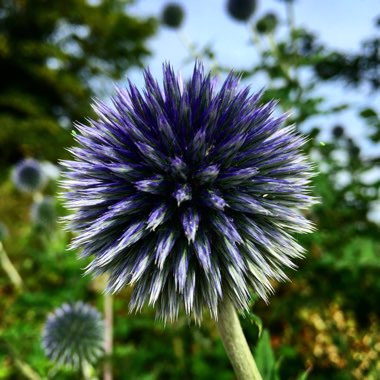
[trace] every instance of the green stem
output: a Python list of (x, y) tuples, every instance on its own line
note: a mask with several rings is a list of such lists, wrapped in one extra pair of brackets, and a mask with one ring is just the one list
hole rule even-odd
[(9, 356), (14, 363), (15, 367), (22, 373), (23, 377), (29, 380), (42, 380), (42, 379), (38, 373), (29, 365), (23, 361), (19, 359), (19, 355), (16, 351), (4, 338), (0, 337), (0, 349), (4, 349), (4, 350)]
[(105, 326), (105, 354), (106, 356), (104, 365), (103, 380), (113, 380), (112, 369), (112, 362), (113, 340), (113, 298), (112, 294), (106, 293), (104, 295), (104, 304)]
[(22, 288), (23, 282), (21, 277), (9, 258), (1, 242), (0, 243), (0, 261), (1, 265), (6, 273), (7, 273), (11, 281), (17, 290), (19, 290)]
[(225, 298), (219, 306), (217, 326), (224, 346), (238, 380), (262, 380), (262, 379), (248, 345), (240, 324), (240, 322), (234, 306), (228, 298)]

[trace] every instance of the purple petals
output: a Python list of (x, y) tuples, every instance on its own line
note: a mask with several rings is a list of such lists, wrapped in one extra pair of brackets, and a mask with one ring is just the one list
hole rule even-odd
[(206, 272), (208, 272), (211, 266), (211, 252), (212, 254), (210, 242), (208, 236), (202, 231), (200, 231), (197, 235), (195, 240), (194, 243), (194, 249), (197, 257), (201, 265)]
[(123, 200), (108, 207), (108, 211), (103, 214), (96, 222), (93, 226), (93, 228), (99, 224), (99, 228), (103, 228), (102, 223), (111, 219), (115, 220), (116, 217), (120, 217), (134, 214), (141, 210), (145, 207), (146, 203), (142, 197), (137, 197), (136, 195), (132, 195), (124, 198)]
[(186, 164), (181, 158), (177, 157), (175, 157), (175, 158), (171, 160), (171, 167), (173, 174), (177, 175), (181, 178), (186, 180), (187, 178), (188, 169)]
[(225, 256), (226, 260), (235, 265), (240, 269), (244, 269), (245, 265), (239, 250), (235, 243), (231, 242), (230, 240), (225, 237), (224, 237), (221, 242), (220, 247), (220, 252)]
[(219, 174), (219, 165), (211, 165), (205, 167), (201, 169), (195, 173), (194, 178), (201, 182), (200, 183), (204, 184), (211, 183), (215, 181)]
[(227, 202), (223, 199), (221, 195), (218, 191), (208, 190), (203, 193), (203, 202), (210, 207), (211, 207), (215, 209), (223, 211), (225, 207), (229, 206), (228, 205)]
[(172, 193), (173, 197), (177, 200), (177, 205), (180, 206), (184, 201), (188, 201), (192, 199), (192, 195), (191, 188), (188, 184), (179, 184), (174, 192)]
[(184, 289), (186, 282), (189, 263), (188, 258), (188, 253), (187, 249), (184, 245), (182, 251), (178, 256), (178, 261), (175, 266), (174, 273), (175, 285), (179, 292), (182, 293)]
[(230, 205), (231, 209), (245, 213), (258, 214), (262, 215), (269, 216), (273, 215), (270, 209), (270, 206), (264, 208), (265, 202), (263, 205), (262, 199), (256, 199), (244, 193), (240, 192), (241, 193), (236, 193), (228, 195), (227, 199)]
[(176, 137), (173, 131), (173, 129), (169, 122), (164, 116), (160, 114), (158, 117), (157, 123), (159, 132), (162, 139), (165, 144), (171, 146), (176, 143)]
[(239, 184), (243, 183), (252, 179), (259, 172), (257, 168), (253, 167), (249, 168), (242, 168), (244, 169), (231, 168), (225, 171), (219, 176), (218, 180), (218, 184), (223, 187), (226, 188), (234, 187)]
[(118, 245), (121, 246), (127, 247), (135, 243), (139, 240), (144, 236), (146, 235), (145, 228), (145, 223), (143, 222), (136, 222), (128, 227), (119, 240)]
[(248, 87), (239, 89), (239, 79), (231, 73), (218, 89), (212, 74), (205, 74), (201, 63), (197, 61), (190, 79), (184, 82), (168, 63), (164, 65), (163, 86), (159, 86), (149, 71), (145, 71), (145, 88), (141, 91), (130, 82), (126, 89), (118, 89), (110, 107), (98, 101), (95, 106), (99, 119), (89, 121), (89, 125), (78, 125), (76, 139), (79, 146), (71, 149), (73, 160), (61, 162), (65, 169), (63, 185), (66, 189), (66, 204), (73, 212), (66, 219), (69, 230), (78, 234), (70, 246), (81, 249), (81, 256), (93, 259), (87, 270), (97, 275), (104, 273), (110, 274), (108, 288), (116, 292), (133, 283), (134, 289), (130, 305), (132, 310), (139, 310), (147, 303), (154, 304), (159, 318), (174, 320), (183, 309), (197, 321), (201, 321), (204, 311), (208, 310), (213, 318), (217, 318), (219, 301), (228, 296), (238, 309), (247, 309), (250, 300), (249, 286), (265, 301), (272, 291), (271, 280), (286, 280), (285, 268), (295, 268), (294, 260), (303, 255), (303, 249), (289, 233), (309, 233), (314, 227), (299, 210), (309, 208), (316, 201), (310, 194), (311, 165), (300, 149), (306, 140), (293, 127), (282, 126), (287, 116), (273, 117), (276, 102), (258, 105), (261, 93), (251, 95)]
[(196, 277), (194, 270), (188, 270), (186, 276), (186, 283), (183, 290), (183, 294), (186, 314), (190, 314), (192, 310), (194, 302), (195, 295)]
[(215, 160), (219, 160), (224, 163), (229, 162), (232, 160), (244, 143), (248, 135), (244, 134), (229, 135), (224, 139), (222, 143), (213, 148), (213, 149), (210, 153), (211, 158)]
[(147, 221), (147, 229), (151, 229), (153, 231), (170, 217), (170, 212), (166, 204), (161, 204), (161, 205), (153, 209), (153, 210), (150, 214)]
[(209, 220), (214, 229), (219, 236), (219, 238), (225, 237), (232, 242), (236, 242), (241, 243), (243, 242), (242, 238), (237, 230), (232, 218), (227, 217), (224, 212), (220, 212), (209, 217)]
[(150, 263), (152, 260), (152, 256), (149, 251), (146, 251), (142, 253), (140, 257), (138, 257), (132, 269), (131, 274), (131, 278), (129, 284), (133, 284), (137, 282), (148, 268)]
[(206, 137), (206, 133), (205, 129), (202, 128), (196, 132), (190, 147), (192, 155), (193, 160), (197, 162), (202, 160), (206, 154), (207, 146)]
[(227, 282), (228, 296), (230, 297), (235, 301), (237, 308), (245, 310), (248, 308), (248, 304), (250, 296), (247, 283), (245, 279), (244, 272), (240, 270), (232, 263), (227, 265), (227, 268), (225, 268), (225, 273), (224, 279), (226, 284)]
[(154, 147), (148, 144), (139, 142), (136, 142), (135, 144), (141, 153), (142, 159), (145, 160), (152, 165), (161, 169), (165, 169), (167, 165), (167, 158), (162, 154)]
[(169, 254), (173, 248), (178, 236), (175, 230), (170, 231), (160, 232), (158, 236), (157, 243), (155, 258), (155, 261), (160, 269), (162, 269), (166, 259)]
[(145, 222), (137, 222), (130, 225), (122, 234), (115, 244), (112, 245), (103, 252), (103, 254), (97, 257), (92, 263), (89, 267), (88, 271), (92, 271), (99, 267), (103, 267), (107, 265), (117, 256), (123, 251), (138, 241), (147, 234), (145, 227)]
[(159, 297), (166, 282), (168, 276), (169, 270), (164, 268), (162, 270), (156, 271), (153, 274), (152, 279), (150, 283), (150, 287), (149, 292), (150, 293), (149, 300), (149, 304), (150, 304), (154, 305), (157, 300)]
[(139, 190), (143, 192), (149, 192), (147, 193), (157, 194), (161, 193), (164, 189), (164, 186), (163, 186), (165, 182), (164, 178), (160, 175), (156, 175), (156, 176), (143, 180), (138, 181), (134, 183), (135, 187)]
[(187, 238), (189, 243), (194, 242), (197, 230), (198, 230), (200, 218), (198, 211), (192, 208), (188, 208), (183, 211), (181, 218), (182, 223), (184, 232)]

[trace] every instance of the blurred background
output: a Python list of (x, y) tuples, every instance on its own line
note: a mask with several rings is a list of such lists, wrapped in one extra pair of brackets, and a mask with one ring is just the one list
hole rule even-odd
[[(274, 284), (276, 292), (268, 306), (262, 301), (252, 302), (252, 312), (242, 318), (243, 328), (266, 380), (291, 379), (380, 380), (380, 196), (380, 95), (380, 9), (378, 0), (345, 0), (313, 2), (309, 0), (199, 0), (170, 2), (166, 0), (74, 0), (58, 1), (36, 0), (0, 0), (0, 379), (80, 379), (82, 375), (66, 368), (59, 368), (45, 357), (41, 344), (41, 332), (48, 313), (65, 302), (81, 300), (103, 310), (103, 281), (82, 276), (86, 261), (78, 261), (75, 252), (66, 251), (70, 238), (56, 219), (67, 214), (58, 198), (60, 173), (59, 160), (70, 156), (66, 149), (73, 144), (73, 121), (83, 121), (93, 115), (90, 103), (94, 96), (108, 102), (116, 84), (121, 85), (129, 79), (142, 87), (142, 68), (149, 66), (156, 77), (161, 78), (161, 63), (169, 60), (187, 78), (196, 59), (202, 59), (207, 68), (223, 78), (231, 69), (240, 74), (244, 84), (250, 84), (254, 92), (264, 87), (264, 100), (278, 99), (281, 110), (290, 112), (290, 122), (310, 138), (306, 148), (319, 173), (314, 180), (315, 193), (322, 200), (308, 215), (318, 226), (317, 233), (298, 237), (308, 253), (296, 272), (289, 273), (292, 283)], [(129, 289), (114, 298), (114, 346), (112, 358), (114, 379), (234, 379), (233, 373), (212, 320), (207, 317), (201, 327), (191, 324), (183, 315), (175, 324), (165, 326), (154, 320), (154, 311), (148, 307), (139, 315), (128, 315)], [(32, 188), (25, 187), (18, 175), (24, 159), (38, 167), (40, 178), (24, 179)], [(95, 367), (98, 377), (102, 376), (103, 364), (101, 360)]]

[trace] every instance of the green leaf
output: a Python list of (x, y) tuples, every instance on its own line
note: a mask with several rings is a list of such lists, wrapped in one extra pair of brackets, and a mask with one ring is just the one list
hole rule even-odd
[(301, 373), (297, 378), (297, 380), (307, 380), (307, 379), (309, 376), (311, 369), (312, 368), (308, 368), (308, 369)]
[(262, 376), (264, 380), (280, 380), (278, 371), (279, 367), (276, 362), (275, 357), (271, 345), (269, 333), (267, 330), (264, 330), (254, 352), (255, 361)]
[(364, 118), (368, 118), (377, 117), (377, 113), (371, 108), (365, 108), (360, 111), (360, 116)]
[(263, 328), (263, 324), (262, 321), (256, 314), (250, 312), (248, 313), (247, 314), (248, 319), (249, 317), (250, 322), (254, 324), (258, 329), (258, 337), (260, 337), (262, 333)]

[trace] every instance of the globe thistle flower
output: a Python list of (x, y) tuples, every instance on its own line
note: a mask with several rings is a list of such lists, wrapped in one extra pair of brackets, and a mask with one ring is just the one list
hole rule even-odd
[(277, 16), (272, 13), (268, 13), (256, 22), (256, 30), (261, 34), (267, 34), (271, 33), (276, 29), (278, 22)]
[(124, 89), (118, 89), (111, 107), (97, 101), (94, 106), (100, 120), (91, 120), (89, 126), (78, 124), (76, 138), (80, 146), (70, 149), (76, 159), (62, 162), (65, 168), (66, 205), (75, 212), (68, 219), (68, 228), (78, 234), (72, 243), (72, 249), (81, 248), (83, 257), (94, 257), (86, 272), (96, 274), (109, 273), (108, 291), (116, 292), (128, 285), (135, 286), (129, 307), (137, 312), (146, 303), (156, 306), (157, 316), (166, 320), (175, 320), (181, 307), (199, 321), (206, 309), (216, 319), (218, 302), (228, 296), (238, 310), (248, 309), (251, 288), (265, 300), (273, 290), (270, 280), (286, 280), (284, 268), (295, 268), (293, 260), (302, 256), (303, 249), (291, 236), (291, 232), (304, 233), (312, 231), (312, 226), (299, 211), (308, 207), (315, 201), (309, 194), (309, 181), (312, 174), (311, 165), (300, 149), (306, 140), (295, 131), (295, 126), (283, 126), (287, 116), (273, 117), (276, 101), (259, 105), (260, 93), (250, 94), (249, 88), (239, 89), (239, 80), (231, 73), (219, 88), (215, 79), (205, 74), (202, 64), (196, 63), (191, 79), (184, 83), (180, 76), (175, 75), (170, 65), (164, 65), (163, 90), (149, 72), (145, 71), (145, 89), (141, 92), (131, 83)]
[(254, 12), (256, 8), (256, 0), (228, 0), (227, 6), (227, 10), (230, 16), (238, 21), (247, 21), (251, 17)]
[(162, 12), (161, 19), (162, 23), (167, 26), (171, 28), (176, 29), (180, 27), (183, 21), (184, 17), (184, 13), (183, 9), (181, 5), (176, 3), (169, 3), (167, 4), (166, 4)]
[(344, 136), (344, 128), (340, 125), (335, 125), (332, 130), (332, 134), (334, 138), (339, 139)]
[(55, 201), (53, 197), (49, 196), (45, 196), (40, 199), (35, 201), (32, 205), (31, 210), (31, 219), (35, 225), (38, 225), (47, 228), (53, 227), (57, 219)]
[(73, 304), (65, 303), (49, 315), (45, 324), (42, 335), (42, 345), (45, 353), (48, 358), (60, 365), (65, 365), (77, 369), (81, 368), (83, 363), (94, 364), (103, 353), (104, 335), (104, 325), (99, 312), (91, 306), (80, 301)]
[(45, 186), (46, 182), (46, 177), (41, 165), (37, 160), (30, 158), (21, 161), (16, 165), (12, 173), (12, 178), (13, 182), (17, 189), (24, 192), (35, 192), (41, 190)]

